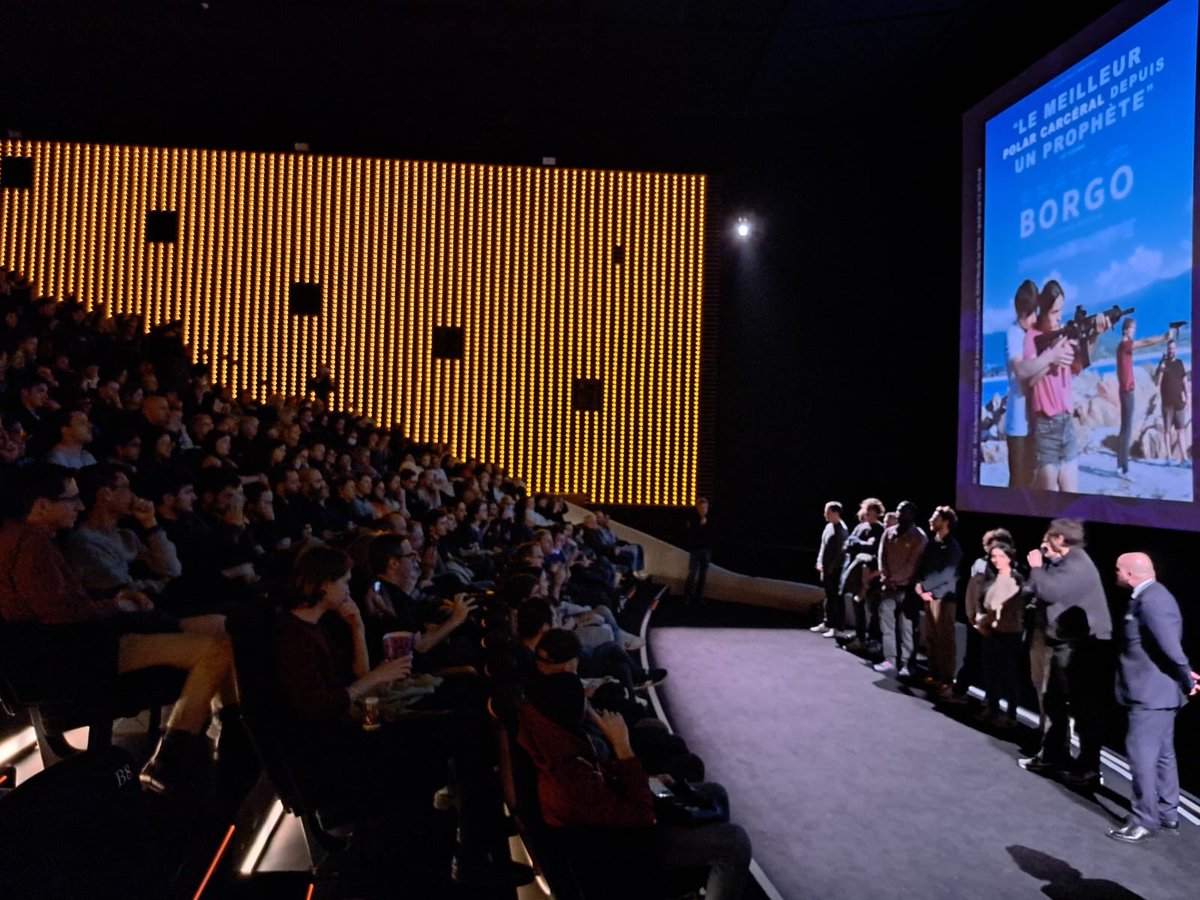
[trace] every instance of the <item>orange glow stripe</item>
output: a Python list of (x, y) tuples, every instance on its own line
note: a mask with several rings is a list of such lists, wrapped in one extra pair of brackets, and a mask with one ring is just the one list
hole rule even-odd
[(234, 833), (236, 825), (230, 825), (225, 837), (212, 861), (204, 878), (194, 896), (192, 900), (197, 900), (201, 897), (227, 848)]

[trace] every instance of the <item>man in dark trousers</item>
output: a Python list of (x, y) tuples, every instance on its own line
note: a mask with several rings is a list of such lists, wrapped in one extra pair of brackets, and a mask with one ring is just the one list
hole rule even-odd
[[(1086, 552), (1083, 523), (1072, 519), (1055, 519), (1050, 523), (1041, 548), (1029, 551), (1030, 583), (1035, 592), (1034, 611), (1038, 623), (1031, 653), (1031, 671), (1046, 722), (1038, 754), (1018, 761), (1026, 770), (1061, 775), (1064, 781), (1079, 788), (1098, 785), (1101, 742), (1101, 700), (1105, 692), (1097, 672), (1103, 644), (1111, 639), (1111, 616), (1098, 570)], [(1072, 761), (1070, 749), (1071, 717), (1080, 741), (1080, 756)]]
[(1116, 692), (1118, 701), (1130, 711), (1125, 750), (1133, 777), (1132, 813), (1123, 826), (1107, 830), (1108, 837), (1127, 843), (1142, 843), (1159, 831), (1178, 833), (1180, 790), (1174, 743), (1174, 722), (1177, 711), (1187, 703), (1187, 698), (1200, 693), (1200, 676), (1192, 670), (1182, 648), (1182, 620), (1179, 606), (1172, 594), (1157, 581), (1151, 560), (1144, 553), (1125, 553), (1116, 562), (1116, 583), (1133, 591), (1123, 625), (1124, 641), (1120, 658)]
[(957, 522), (957, 515), (950, 506), (938, 506), (929, 521), (931, 538), (925, 546), (920, 567), (920, 578), (915, 591), (924, 603), (924, 627), (929, 673), (925, 683), (945, 702), (958, 702), (952, 691), (957, 662), (955, 629), (958, 583), (958, 570), (962, 560), (962, 548), (951, 532)]
[(839, 590), (839, 586), (845, 553), (845, 547), (848, 531), (842, 520), (842, 505), (836, 501), (825, 503), (824, 516), (826, 524), (822, 534), (816, 565), (825, 593), (825, 608), (823, 621), (809, 630), (829, 638), (842, 637), (845, 629), (845, 604)]
[(690, 510), (685, 525), (685, 547), (689, 552), (689, 566), (684, 592), (684, 603), (703, 603), (706, 577), (714, 546), (714, 528), (709, 509), (709, 500), (705, 497), (699, 497), (694, 508)]

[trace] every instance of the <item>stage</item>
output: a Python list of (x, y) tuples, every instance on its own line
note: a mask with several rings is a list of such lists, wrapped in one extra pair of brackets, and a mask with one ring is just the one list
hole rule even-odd
[(1200, 878), (1200, 829), (1184, 821), (1179, 836), (1160, 835), (1145, 846), (1124, 846), (1106, 837), (1105, 830), (1124, 815), (1130, 782), (1107, 766), (1104, 787), (1095, 797), (1019, 769), (1018, 732), (998, 738), (960, 708), (961, 722), (932, 707), (921, 690), (901, 688), (896, 681), (873, 672), (864, 661), (801, 627), (727, 627), (734, 611), (704, 612), (705, 627), (687, 627), (687, 612), (671, 610), (649, 634), (654, 662), (671, 670), (670, 679), (660, 690), (671, 724), (708, 763), (708, 777), (730, 789), (734, 817), (752, 836), (755, 860), (779, 896), (792, 900), (889, 896), (935, 898), (1143, 898), (1156, 900), (1195, 897)]

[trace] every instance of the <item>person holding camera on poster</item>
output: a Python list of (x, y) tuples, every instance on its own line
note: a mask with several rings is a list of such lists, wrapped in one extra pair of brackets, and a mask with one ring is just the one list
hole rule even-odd
[(1109, 315), (1100, 314), (1090, 318), (1087, 338), (1082, 340), (1063, 333), (1041, 349), (1037, 338), (1065, 330), (1063, 325), (1064, 293), (1060, 284), (1053, 279), (1046, 282), (1038, 298), (1036, 326), (1026, 332), (1024, 355), (1026, 362), (1037, 362), (1025, 376), (1029, 385), (1029, 406), (1034, 444), (1035, 463), (1034, 488), (1053, 491), (1078, 492), (1078, 448), (1074, 426), (1072, 380), (1087, 360), (1097, 338), (1112, 325)]

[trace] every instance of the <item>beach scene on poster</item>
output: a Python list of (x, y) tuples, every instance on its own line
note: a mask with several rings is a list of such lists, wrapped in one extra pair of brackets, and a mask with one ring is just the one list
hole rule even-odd
[(977, 478), (980, 485), (1191, 502), (1194, 494), (1192, 458), (1193, 226), (1197, 5), (1194, 0), (1174, 0), (986, 123), (983, 198), (983, 267), (980, 299)]

